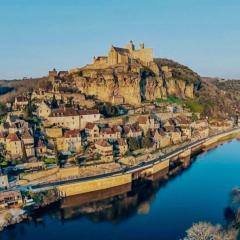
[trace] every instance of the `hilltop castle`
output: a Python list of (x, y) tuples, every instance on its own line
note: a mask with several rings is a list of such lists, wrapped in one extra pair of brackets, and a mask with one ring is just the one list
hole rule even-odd
[(94, 57), (93, 62), (93, 64), (88, 65), (89, 67), (102, 68), (103, 68), (119, 64), (130, 64), (135, 62), (138, 61), (142, 64), (146, 66), (148, 66), (151, 61), (152, 63), (153, 59), (153, 52), (152, 48), (145, 48), (143, 43), (140, 44), (140, 48), (136, 50), (135, 46), (131, 40), (126, 46), (125, 48), (121, 48), (113, 46), (112, 45), (108, 53), (108, 56), (104, 56)]

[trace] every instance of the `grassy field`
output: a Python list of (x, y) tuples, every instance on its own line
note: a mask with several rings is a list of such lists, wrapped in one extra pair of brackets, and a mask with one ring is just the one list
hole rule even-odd
[(202, 113), (203, 111), (203, 106), (200, 104), (195, 100), (186, 100), (178, 98), (174, 96), (170, 96), (165, 99), (160, 99), (159, 97), (156, 101), (159, 103), (168, 103), (180, 105), (184, 107), (189, 108), (192, 112), (197, 113)]

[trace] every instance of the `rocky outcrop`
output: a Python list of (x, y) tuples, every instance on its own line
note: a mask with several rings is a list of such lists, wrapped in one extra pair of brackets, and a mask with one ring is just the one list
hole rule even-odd
[(152, 101), (158, 98), (165, 98), (168, 96), (172, 95), (183, 98), (194, 98), (195, 83), (198, 79), (198, 75), (193, 79), (189, 78), (189, 81), (184, 74), (184, 79), (181, 79), (181, 74), (176, 75), (173, 68), (168, 66), (163, 66), (160, 61), (153, 62), (147, 67), (138, 62), (133, 63), (129, 65), (125, 64), (117, 65), (101, 69), (93, 68), (90, 64), (71, 73), (71, 78), (74, 83), (81, 92), (87, 95), (93, 95), (102, 101), (108, 102), (112, 102), (114, 97), (116, 96), (120, 99), (122, 99), (122, 103), (126, 103), (134, 105), (140, 105), (144, 100)]

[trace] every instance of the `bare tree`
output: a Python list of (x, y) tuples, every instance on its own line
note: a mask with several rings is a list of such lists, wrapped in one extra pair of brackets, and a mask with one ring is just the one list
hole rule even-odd
[(200, 223), (195, 224), (189, 229), (187, 231), (187, 236), (182, 240), (236, 240), (237, 235), (237, 231), (235, 229), (225, 230), (220, 226), (222, 225), (213, 225), (209, 223), (202, 222), (198, 222)]

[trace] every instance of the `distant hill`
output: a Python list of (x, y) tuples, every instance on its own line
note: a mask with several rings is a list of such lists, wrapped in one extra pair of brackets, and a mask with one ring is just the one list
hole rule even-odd
[(16, 96), (20, 95), (25, 92), (35, 90), (33, 89), (38, 89), (38, 88), (47, 86), (48, 82), (48, 78), (46, 77), (42, 77), (38, 78), (33, 78), (18, 80), (0, 80), (0, 102), (6, 102), (12, 99)]
[(240, 80), (228, 80), (220, 78), (216, 78), (202, 77), (202, 86), (200, 90), (197, 94), (197, 98), (199, 103), (204, 106), (204, 114), (207, 116), (220, 117), (218, 118), (224, 117), (233, 116), (240, 113)]

